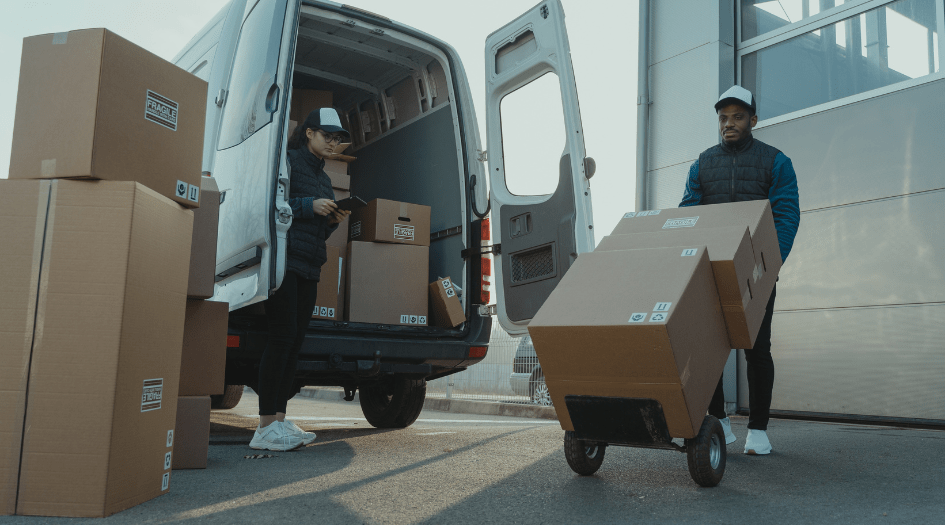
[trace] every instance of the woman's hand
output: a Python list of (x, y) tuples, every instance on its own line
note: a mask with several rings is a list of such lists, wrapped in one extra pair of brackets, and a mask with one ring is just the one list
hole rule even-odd
[(341, 222), (347, 218), (351, 213), (350, 211), (346, 210), (334, 210), (331, 217), (329, 219), (329, 224), (337, 224)]
[(330, 199), (324, 198), (322, 199), (318, 199), (313, 201), (312, 206), (313, 212), (318, 215), (324, 216), (328, 216), (338, 211), (335, 203)]

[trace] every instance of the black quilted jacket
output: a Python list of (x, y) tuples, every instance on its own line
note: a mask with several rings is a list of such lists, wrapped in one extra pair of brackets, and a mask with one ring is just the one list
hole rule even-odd
[(312, 208), (313, 201), (324, 198), (335, 199), (330, 179), (324, 171), (325, 162), (304, 147), (297, 150), (289, 150), (288, 159), (291, 169), (289, 195), (288, 203), (293, 211), (293, 222), (288, 232), (287, 257), (286, 265), (287, 269), (306, 279), (319, 280), (321, 267), (327, 260), (326, 245), (325, 241), (339, 225), (329, 223), (329, 218), (315, 214)]

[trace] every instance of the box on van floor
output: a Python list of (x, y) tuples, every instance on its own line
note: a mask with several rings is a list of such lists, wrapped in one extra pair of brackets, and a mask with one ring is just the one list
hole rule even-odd
[[(350, 219), (350, 214), (340, 223), (334, 232), (329, 237), (326, 241), (326, 246), (333, 246), (341, 250), (345, 250), (349, 239), (348, 239)], [(350, 197), (350, 192), (345, 190), (334, 189), (335, 200), (338, 201)]]
[(89, 29), (24, 38), (9, 173), (11, 179), (87, 178), (118, 181), (134, 180), (186, 207), (199, 207), (207, 90), (206, 82), (105, 29)]
[(594, 251), (607, 251), (667, 247), (677, 247), (681, 250), (694, 250), (697, 246), (706, 245), (722, 307), (732, 348), (753, 348), (765, 312), (766, 302), (755, 299), (757, 285), (753, 284), (754, 259), (748, 226), (735, 226), (730, 228), (674, 229), (669, 231), (606, 236), (602, 240)]
[(229, 303), (189, 299), (186, 303), (186, 308), (178, 391), (179, 396), (223, 395), (225, 388), (226, 342), (228, 328), (229, 310)]
[(177, 400), (177, 407), (175, 429), (175, 442), (172, 466), (172, 470), (189, 469), (207, 469), (208, 456), (211, 404), (210, 396), (179, 396)]
[[(23, 436), (20, 452), (4, 446), (3, 512), (10, 513), (14, 493), (17, 514), (80, 517), (104, 517), (165, 493), (169, 488), (193, 214), (168, 199), (136, 182), (31, 181), (1, 180), (0, 192), (5, 280), (1, 314), (5, 325), (12, 321), (29, 329), (19, 331), (17, 344), (0, 344), (0, 360), (7, 374), (11, 365), (21, 367), (19, 378), (28, 370), (26, 408), (21, 407), (23, 381), (4, 382), (4, 401), (0, 406), (4, 429)], [(64, 439), (62, 429), (79, 429)], [(8, 384), (15, 385), (13, 396), (6, 395)]]
[(214, 293), (217, 242), (220, 200), (220, 194), (215, 180), (211, 177), (201, 177), (201, 206), (194, 210), (194, 225), (192, 239), (190, 270), (188, 285), (188, 298), (205, 299), (212, 297)]
[(429, 247), (367, 242), (350, 242), (348, 248), (345, 307), (345, 321), (394, 325), (427, 325), (429, 256)]
[(341, 270), (344, 260), (338, 247), (332, 246), (326, 246), (327, 262), (321, 267), (320, 278), (317, 288), (317, 294), (313, 318), (337, 320), (342, 319), (339, 296), (343, 293), (341, 283)]
[(578, 258), (529, 324), (529, 331), (562, 428), (573, 431), (564, 396), (577, 395), (656, 399), (662, 406), (671, 437), (692, 438), (697, 434), (730, 352), (729, 344), (711, 266), (705, 247), (701, 246), (689, 255), (676, 248), (661, 248), (585, 253)]
[(349, 240), (354, 241), (392, 243), (426, 246), (430, 246), (430, 227), (431, 207), (383, 199), (374, 199), (364, 207), (354, 210), (349, 218)]
[(430, 296), (429, 314), (432, 320), (432, 325), (440, 327), (446, 327), (450, 328), (458, 326), (466, 321), (464, 311), (458, 295), (450, 278), (446, 277), (429, 284)]

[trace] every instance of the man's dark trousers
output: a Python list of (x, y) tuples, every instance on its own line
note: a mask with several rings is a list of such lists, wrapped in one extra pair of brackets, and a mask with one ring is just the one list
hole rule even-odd
[[(749, 407), (750, 411), (748, 429), (766, 430), (768, 425), (774, 378), (774, 366), (771, 354), (771, 328), (776, 291), (776, 287), (772, 291), (754, 348), (745, 351), (749, 396)], [(723, 381), (721, 377), (708, 409), (709, 414), (720, 419), (727, 417), (724, 405)]]

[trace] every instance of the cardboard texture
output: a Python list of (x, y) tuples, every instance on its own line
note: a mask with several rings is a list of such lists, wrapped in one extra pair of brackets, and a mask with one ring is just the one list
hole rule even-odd
[(228, 303), (191, 299), (187, 301), (180, 368), (178, 396), (189, 396), (222, 395), (225, 390), (226, 345), (228, 327), (229, 307)]
[(51, 181), (28, 181), (0, 179), (0, 251), (0, 266), (3, 270), (3, 277), (0, 281), (0, 515), (10, 515), (15, 513), (21, 443), (23, 434), (29, 359), (33, 342), (43, 243)]
[(215, 180), (211, 177), (201, 177), (201, 207), (194, 210), (194, 225), (192, 239), (190, 270), (187, 294), (189, 298), (206, 299), (213, 296), (216, 261), (220, 194)]
[[(780, 248), (769, 201), (758, 200), (732, 203), (647, 211), (638, 214), (628, 213), (617, 225), (611, 235), (653, 232), (663, 232), (669, 235), (686, 230), (696, 232), (723, 227), (748, 226), (754, 258), (754, 266), (752, 273), (750, 301), (742, 309), (735, 305), (724, 305), (734, 348), (752, 348), (764, 315), (765, 308), (778, 276), (781, 266)], [(741, 315), (744, 315), (744, 325), (739, 326)]]
[[(326, 170), (326, 174), (331, 178), (332, 186), (335, 190), (339, 190), (350, 191), (350, 176), (344, 173), (337, 172)], [(336, 201), (341, 199), (336, 196)]]
[(426, 246), (430, 246), (430, 207), (426, 206), (382, 199), (374, 199), (365, 206), (353, 211), (349, 219), (349, 240), (354, 241), (394, 243)]
[[(326, 245), (336, 247), (340, 250), (345, 250), (348, 242), (348, 236), (350, 225), (351, 216), (349, 215), (339, 224), (337, 229), (332, 233), (326, 241)], [(338, 201), (350, 197), (350, 192), (344, 190), (334, 189), (335, 201)]]
[[(349, 160), (341, 160), (349, 158), (348, 156), (340, 155), (336, 158), (331, 158), (325, 159), (326, 163), (324, 168), (327, 172), (331, 172), (343, 174), (348, 174), (348, 168)], [(355, 159), (351, 158), (349, 159), (353, 160)]]
[(209, 442), (211, 400), (209, 396), (179, 396), (177, 400), (177, 406), (175, 430), (175, 443), (172, 464), (172, 470), (189, 469), (207, 469)]
[(207, 87), (206, 82), (105, 29), (88, 29), (24, 38), (9, 173), (11, 179), (85, 178), (117, 181), (135, 180), (186, 207), (199, 207)]
[(766, 305), (753, 300), (752, 285), (754, 266), (754, 257), (748, 228), (744, 225), (726, 228), (709, 228), (698, 230), (685, 229), (666, 232), (656, 232), (608, 236), (601, 240), (595, 251), (608, 251), (665, 247), (673, 246), (683, 250), (706, 244), (732, 348), (752, 348), (759, 329)]
[(343, 262), (340, 249), (334, 246), (326, 246), (327, 261), (321, 268), (320, 279), (317, 286), (317, 294), (313, 318), (335, 320), (341, 320), (342, 312), (339, 306), (339, 295), (342, 290), (341, 281), (341, 269)]
[(297, 88), (293, 88), (291, 104), (289, 114), (291, 120), (299, 123), (304, 122), (309, 113), (316, 109), (324, 107), (332, 107), (333, 103), (333, 94), (329, 91), (325, 91)]
[[(3, 181), (2, 199), (20, 192), (25, 223), (19, 225), (20, 243), (12, 244), (20, 263), (39, 269), (38, 273), (4, 269), (23, 280), (13, 289), (36, 287), (32, 348), (19, 341), (15, 362), (29, 363), (28, 397), (24, 420), (17, 430), (23, 435), (16, 514), (82, 517), (104, 517), (160, 495), (168, 491), (191, 240), (193, 213), (137, 182), (32, 181), (33, 191), (19, 181)], [(36, 212), (41, 193), (44, 183), (49, 185), (48, 209), (41, 214)], [(30, 304), (26, 289), (2, 297), (5, 304), (14, 299)], [(37, 243), (42, 245), (39, 265), (34, 256)], [(2, 203), (3, 215), (18, 207)], [(62, 436), (62, 428), (74, 429), (65, 440)], [(8, 502), (10, 492), (5, 489), (3, 499)], [(3, 344), (3, 354), (14, 350)], [(13, 420), (4, 412), (3, 421)], [(30, 307), (21, 303), (16, 310)]]
[(563, 429), (573, 430), (564, 397), (568, 395), (591, 395), (651, 398), (661, 402), (671, 437), (693, 438), (698, 432), (730, 351), (716, 286), (706, 248), (700, 245), (692, 255), (683, 255), (678, 248), (663, 248), (597, 252), (581, 254), (529, 324), (529, 331)]
[(458, 326), (466, 321), (462, 305), (458, 295), (449, 277), (441, 278), (429, 285), (430, 297), (429, 313), (434, 326), (451, 328)]
[(350, 242), (348, 248), (346, 290), (345, 319), (351, 322), (374, 323), (378, 324), (427, 326), (429, 247), (418, 246), (363, 242)]

